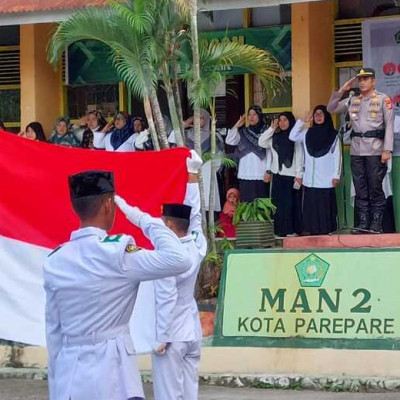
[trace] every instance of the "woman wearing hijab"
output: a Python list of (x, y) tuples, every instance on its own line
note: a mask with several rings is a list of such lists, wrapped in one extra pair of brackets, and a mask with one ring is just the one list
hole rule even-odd
[(105, 127), (107, 123), (104, 117), (100, 111), (94, 110), (96, 111), (90, 111), (87, 115), (87, 125), (83, 132), (82, 140), (81, 143), (81, 147), (84, 148), (93, 149), (94, 132), (101, 132), (104, 127)]
[(138, 133), (139, 134), (145, 130), (145, 123), (142, 117), (136, 116), (138, 117), (134, 117), (132, 121), (132, 125), (134, 133)]
[(95, 149), (104, 149), (108, 151), (126, 152), (135, 151), (134, 143), (137, 136), (133, 131), (132, 126), (132, 118), (126, 113), (121, 111), (116, 114), (115, 118), (104, 127), (102, 131), (94, 132), (93, 145)]
[(238, 204), (240, 200), (240, 194), (239, 190), (235, 188), (232, 188), (227, 191), (226, 197), (226, 201), (224, 205), (223, 209), (219, 217), (219, 222), (222, 232), (218, 233), (218, 237), (222, 237), (235, 238), (236, 236), (236, 228), (233, 223), (233, 218)]
[(80, 147), (80, 142), (74, 132), (69, 129), (69, 119), (65, 117), (59, 117), (56, 121), (54, 130), (50, 139), (50, 143), (57, 144), (62, 146), (73, 147)]
[(24, 137), (30, 140), (38, 141), (47, 142), (42, 125), (38, 122), (30, 122), (26, 127), (25, 131), (21, 131), (18, 135)]
[[(200, 135), (202, 154), (210, 152), (211, 148), (211, 115), (204, 109), (200, 109)], [(205, 207), (208, 212), (209, 209), (209, 203), (211, 180), (211, 159), (203, 164), (202, 169), (205, 200)], [(187, 147), (193, 150), (195, 141), (194, 136), (193, 117), (189, 117), (184, 123), (185, 128), (184, 135), (184, 139)], [(218, 178), (215, 181), (215, 194), (214, 211), (217, 212), (221, 211), (221, 206), (218, 183)], [(175, 133), (172, 130), (168, 137), (168, 141), (172, 147), (176, 145)], [(221, 165), (221, 161), (217, 159), (217, 172)], [(216, 152), (219, 152), (218, 147)], [(218, 146), (218, 139), (217, 141), (217, 148)]]
[(270, 186), (268, 181), (269, 177), (267, 173), (269, 162), (270, 152), (259, 146), (258, 142), (260, 137), (267, 129), (262, 111), (259, 106), (251, 106), (248, 111), (248, 118), (249, 126), (245, 127), (245, 115), (241, 116), (233, 128), (229, 130), (226, 140), (227, 145), (237, 146), (235, 153), (239, 161), (238, 172), (239, 188), (241, 195), (242, 202), (250, 202), (257, 198), (264, 198), (269, 197)]
[(271, 175), (272, 181), (272, 201), (277, 208), (274, 219), (275, 229), (275, 234), (282, 237), (301, 232), (301, 193), (300, 188), (302, 184), (304, 159), (304, 152), (301, 143), (295, 143), (288, 138), (296, 122), (294, 115), (290, 112), (284, 112), (279, 115), (278, 119), (274, 120), (270, 128), (259, 137), (259, 146), (270, 150), (271, 154), (267, 171)]
[[(312, 111), (307, 113), (304, 120), (298, 120), (292, 130), (289, 137), (292, 141), (303, 143), (305, 158), (305, 167), (303, 179), (304, 190), (303, 211), (303, 227), (304, 231), (313, 235), (328, 234), (337, 231), (337, 206), (336, 201), (335, 188), (339, 183), (341, 172), (341, 155), (339, 142), (337, 132), (334, 128), (332, 118), (325, 106), (319, 105)], [(312, 122), (312, 126), (308, 128), (304, 125), (309, 123)]]

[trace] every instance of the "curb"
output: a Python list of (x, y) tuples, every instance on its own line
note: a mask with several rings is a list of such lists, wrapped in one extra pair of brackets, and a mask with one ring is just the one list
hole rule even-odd
[[(200, 384), (207, 385), (239, 388), (243, 387), (265, 389), (308, 390), (320, 391), (343, 392), (400, 392), (400, 379), (393, 378), (365, 377), (340, 377), (285, 375), (245, 375), (223, 374), (200, 374)], [(36, 368), (0, 368), (0, 379), (24, 379), (47, 380), (47, 370)], [(150, 371), (142, 371), (142, 379), (144, 383), (152, 383), (152, 376)]]

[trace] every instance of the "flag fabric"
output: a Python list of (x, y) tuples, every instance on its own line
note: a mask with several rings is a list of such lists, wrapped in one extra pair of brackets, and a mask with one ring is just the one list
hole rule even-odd
[[(187, 182), (186, 159), (190, 153), (186, 148), (180, 148), (156, 152), (137, 152), (121, 153), (62, 147), (46, 143), (28, 140), (0, 130), (0, 317), (0, 338), (35, 345), (45, 345), (44, 316), (45, 296), (43, 286), (42, 268), (45, 257), (57, 246), (69, 240), (71, 232), (79, 228), (79, 220), (71, 208), (68, 183), (68, 175), (88, 170), (105, 170), (114, 172), (116, 192), (128, 202), (155, 216), (160, 216), (162, 202), (178, 203), (183, 201)], [(140, 318), (149, 318), (150, 312), (140, 313), (140, 304), (152, 304), (146, 297), (153, 295), (152, 284), (141, 285), (133, 319), (135, 326), (134, 339), (138, 352), (147, 352), (154, 332), (137, 332), (141, 325), (149, 327), (150, 323), (140, 324)], [(152, 247), (140, 230), (129, 223), (121, 212), (117, 211), (116, 222), (111, 234), (116, 233), (132, 234), (139, 246), (147, 248)]]

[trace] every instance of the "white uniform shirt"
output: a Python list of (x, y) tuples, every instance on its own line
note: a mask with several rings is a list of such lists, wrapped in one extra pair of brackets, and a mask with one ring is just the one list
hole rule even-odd
[(46, 260), (44, 268), (44, 277), (46, 296), (46, 334), (48, 354), (48, 369), (50, 400), (125, 400), (131, 397), (144, 398), (143, 390), (134, 347), (129, 332), (128, 325), (136, 299), (138, 288), (141, 281), (158, 279), (188, 271), (192, 263), (178, 237), (159, 220), (144, 214), (140, 221), (140, 227), (157, 250), (138, 250), (132, 237), (124, 235), (108, 237), (105, 231), (92, 227), (81, 229), (72, 233), (71, 240), (52, 253)]
[(133, 134), (115, 150), (111, 144), (111, 137), (113, 133), (93, 132), (94, 134), (93, 144), (95, 149), (104, 149), (108, 151), (127, 152), (136, 151), (135, 145), (135, 141), (138, 135), (137, 132)]
[[(238, 173), (238, 179), (249, 180), (263, 180), (266, 172), (270, 164), (270, 160), (271, 154), (269, 150), (266, 150), (266, 156), (262, 161), (258, 156), (251, 152), (243, 157), (239, 160)], [(226, 144), (233, 146), (237, 146), (241, 140), (239, 132), (237, 128), (231, 128), (228, 132), (226, 139)]]
[(331, 148), (326, 155), (316, 158), (311, 156), (308, 152), (305, 140), (308, 129), (300, 118), (291, 131), (289, 138), (295, 142), (303, 143), (305, 158), (305, 166), (303, 180), (303, 185), (310, 188), (333, 188), (332, 179), (340, 179), (341, 173), (341, 157), (340, 144), (337, 138)]
[(267, 131), (260, 136), (259, 141), (259, 146), (271, 150), (271, 157), (269, 157), (269, 164), (267, 170), (269, 170), (274, 174), (278, 174), (283, 176), (287, 176), (299, 178), (303, 178), (304, 168), (304, 152), (303, 147), (301, 143), (294, 143), (294, 153), (293, 162), (290, 168), (288, 168), (284, 165), (282, 165), (282, 169), (279, 171), (279, 155), (273, 147), (273, 137), (275, 130), (270, 127)]
[(200, 341), (202, 338), (202, 331), (197, 304), (194, 298), (195, 285), (201, 263), (207, 252), (207, 242), (202, 230), (202, 224), (200, 208), (200, 200), (199, 185), (196, 183), (188, 183), (187, 188), (186, 195), (184, 203), (192, 207), (189, 230), (190, 234), (182, 238), (181, 241), (184, 246), (191, 261), (192, 265), (189, 271), (177, 276), (155, 281), (156, 317), (157, 342), (156, 347), (161, 343)]

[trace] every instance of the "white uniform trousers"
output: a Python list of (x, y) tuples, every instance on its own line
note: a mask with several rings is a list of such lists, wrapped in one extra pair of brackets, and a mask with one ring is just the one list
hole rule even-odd
[(201, 345), (200, 341), (190, 341), (188, 342), (174, 342), (169, 344), (164, 355), (159, 355), (153, 354), (152, 359), (153, 380), (154, 394), (155, 400), (198, 400), (198, 367), (200, 359), (200, 349)]

